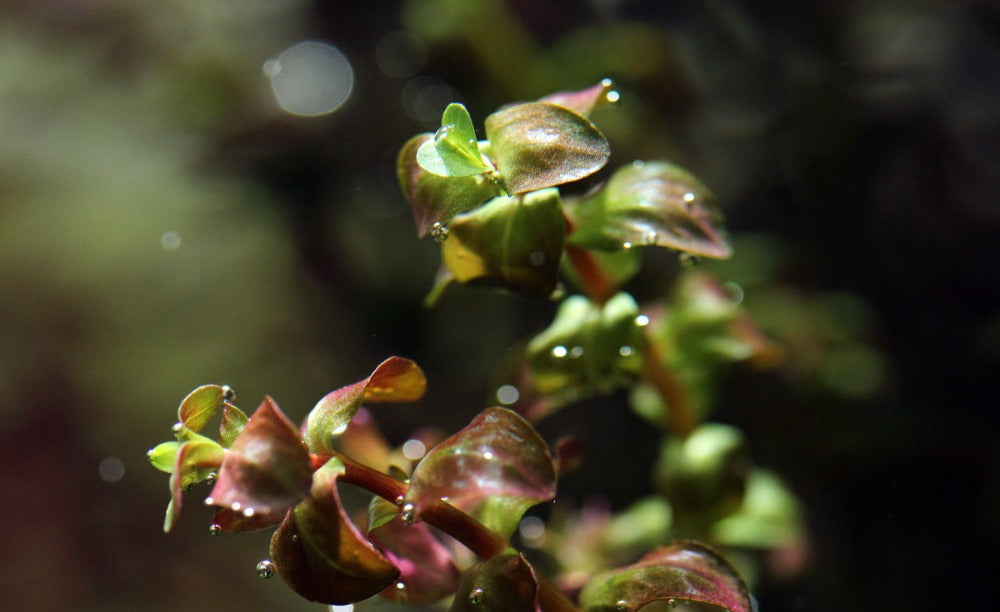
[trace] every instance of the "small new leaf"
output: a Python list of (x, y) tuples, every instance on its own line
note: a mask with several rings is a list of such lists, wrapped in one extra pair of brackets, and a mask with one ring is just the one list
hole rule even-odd
[(699, 602), (719, 606), (733, 612), (752, 612), (753, 604), (745, 584), (734, 568), (717, 553), (703, 544), (691, 541), (683, 541), (672, 545), (659, 548), (649, 553), (637, 563), (599, 575), (592, 579), (581, 592), (580, 601), (587, 612), (608, 611), (635, 611), (654, 601)]
[(461, 582), (449, 612), (478, 612), (487, 610), (491, 612), (527, 612), (540, 610), (538, 598), (538, 581), (533, 569), (520, 553), (512, 552), (499, 555), (487, 561), (479, 563), (468, 569), (462, 576)]
[(433, 174), (445, 177), (466, 177), (484, 173), (492, 169), (480, 153), (473, 124), (468, 112), (462, 104), (453, 103), (448, 105), (443, 113), (441, 126), (433, 137), (420, 145), (416, 154), (416, 159), (421, 168)]
[(222, 405), (224, 400), (224, 392), (222, 387), (218, 385), (205, 385), (195, 389), (183, 399), (178, 409), (178, 419), (190, 430), (197, 432), (202, 429)]

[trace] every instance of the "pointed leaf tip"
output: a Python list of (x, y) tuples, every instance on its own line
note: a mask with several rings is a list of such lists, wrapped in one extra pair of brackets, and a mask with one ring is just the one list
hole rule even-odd
[(452, 103), (447, 106), (442, 117), (442, 125), (434, 135), (419, 146), (416, 153), (416, 159), (421, 168), (433, 174), (446, 177), (465, 177), (485, 173), (491, 168), (484, 160), (479, 150), (474, 127), (468, 112), (462, 104)]
[(181, 423), (190, 430), (197, 432), (202, 429), (222, 405), (225, 398), (225, 391), (221, 385), (204, 385), (195, 389), (184, 398), (178, 408), (178, 417)]

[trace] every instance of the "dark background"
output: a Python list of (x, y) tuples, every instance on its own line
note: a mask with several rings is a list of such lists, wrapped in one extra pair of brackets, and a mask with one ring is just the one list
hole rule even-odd
[[(762, 610), (915, 610), (984, 608), (997, 595), (992, 573), (1000, 510), (994, 380), (1000, 355), (1000, 247), (1000, 10), (987, 2), (663, 2), (634, 0), (315, 2), (0, 1), (0, 525), (0, 601), (5, 609), (312, 609), (277, 581), (257, 581), (252, 568), (266, 553), (267, 534), (218, 539), (204, 537), (209, 514), (190, 496), (177, 534), (160, 532), (167, 478), (147, 466), (145, 450), (168, 436), (176, 401), (205, 381), (232, 384), (246, 409), (270, 393), (293, 419), (300, 419), (323, 393), (364, 376), (388, 354), (411, 356), (424, 367), (432, 387), (417, 406), (379, 407), (376, 414), (395, 443), (424, 423), (456, 430), (488, 403), (493, 372), (516, 344), (548, 324), (555, 305), (457, 287), (432, 311), (420, 306), (439, 262), (435, 244), (418, 240), (394, 175), (395, 152), (411, 134), (433, 129), (447, 101), (464, 101), (476, 122), (504, 103), (615, 78), (623, 101), (596, 119), (612, 143), (612, 167), (637, 159), (665, 158), (686, 165), (716, 192), (737, 250), (732, 264), (705, 267), (742, 284), (749, 309), (790, 356), (776, 371), (727, 370), (713, 418), (744, 429), (757, 462), (780, 473), (802, 500), (811, 539), (809, 564), (795, 577), (765, 572), (756, 590)], [(599, 491), (618, 508), (646, 493), (657, 437), (614, 395), (568, 409), (543, 426), (543, 432), (576, 431), (601, 452), (561, 492), (577, 500)], [(337, 45), (354, 67), (354, 91), (342, 108), (321, 118), (296, 118), (277, 107), (261, 65), (290, 45), (307, 38)], [(649, 255), (646, 271), (630, 288), (644, 301), (663, 295), (679, 268), (670, 256)], [(180, 248), (166, 248), (166, 231), (180, 236)]]

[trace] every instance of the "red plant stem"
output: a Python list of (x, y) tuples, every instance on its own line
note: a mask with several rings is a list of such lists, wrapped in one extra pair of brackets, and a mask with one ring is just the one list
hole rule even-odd
[[(575, 270), (586, 294), (594, 302), (602, 305), (613, 296), (616, 290), (616, 283), (605, 273), (591, 251), (566, 243), (564, 247), (567, 257)], [(565, 216), (566, 235), (571, 234), (574, 228), (574, 222)]]
[(686, 388), (670, 369), (664, 366), (664, 361), (662, 353), (658, 346), (643, 333), (641, 339), (643, 374), (655, 387), (661, 397), (667, 405), (667, 418), (666, 427), (672, 433), (682, 438), (688, 437), (697, 425), (697, 419)]
[[(509, 549), (507, 541), (470, 516), (443, 501), (438, 501), (422, 512), (421, 519), (453, 537), (467, 547), (481, 559), (486, 561)], [(393, 503), (406, 494), (409, 485), (338, 453), (336, 455), (345, 465), (345, 473), (339, 480), (365, 489)], [(578, 608), (550, 582), (542, 576), (537, 576), (539, 588), (539, 602), (544, 612), (579, 612)], [(327, 459), (315, 456), (312, 463), (322, 465)]]

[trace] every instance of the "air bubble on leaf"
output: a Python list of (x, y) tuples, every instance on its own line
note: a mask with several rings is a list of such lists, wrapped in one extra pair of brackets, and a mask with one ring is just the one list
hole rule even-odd
[(209, 534), (212, 536), (217, 536), (221, 534), (223, 530), (222, 526), (218, 524), (212, 523), (209, 528)]
[(623, 242), (622, 247), (625, 250), (630, 250), (633, 246), (631, 242), (625, 241), (627, 242)]
[(443, 125), (436, 131), (433, 138), (435, 142), (439, 142), (447, 137), (451, 130), (452, 126), (448, 125)]
[(627, 601), (623, 600), (618, 600), (615, 606), (616, 610), (622, 611), (626, 611), (630, 609), (628, 604)]
[(245, 507), (242, 512), (243, 516), (249, 518), (255, 515), (256, 510), (252, 507)]
[(179, 433), (184, 428), (184, 424), (181, 422), (176, 422), (172, 427), (172, 431), (175, 433)]
[(406, 586), (404, 582), (400, 581), (394, 585), (398, 597), (400, 601), (405, 601), (407, 597)]
[(619, 351), (620, 356), (624, 357), (628, 357), (632, 355), (634, 351), (633, 347), (627, 345), (619, 347)]
[(426, 447), (423, 442), (417, 439), (409, 439), (402, 446), (402, 454), (408, 459), (413, 460), (417, 460), (423, 457), (426, 453)]
[(469, 592), (468, 599), (471, 604), (476, 605), (482, 603), (484, 595), (484, 591), (481, 587), (476, 587)]
[(218, 478), (218, 472), (214, 470), (207, 475), (204, 481), (208, 486), (214, 485)]
[(678, 602), (673, 598), (669, 598), (666, 603), (669, 608), (674, 608), (676, 607)]
[(648, 325), (650, 321), (648, 316), (643, 314), (639, 314), (641, 315), (636, 316), (634, 321), (635, 321), (636, 326), (640, 327), (644, 327)]
[(241, 510), (242, 506), (241, 502), (236, 501), (231, 504), (231, 508), (233, 512), (238, 512)]
[(207, 497), (206, 497), (204, 501), (205, 505), (210, 506), (214, 505), (215, 501), (213, 497), (209, 496)]
[(584, 353), (584, 347), (577, 345), (572, 348), (569, 353), (570, 357), (575, 359), (581, 357)]
[(266, 559), (259, 562), (256, 567), (256, 571), (258, 576), (263, 579), (268, 579), (272, 578), (275, 572), (273, 564), (270, 560)]
[(700, 261), (698, 257), (689, 253), (681, 253), (679, 256), (679, 261), (681, 266), (688, 269), (692, 268), (697, 265)]
[(483, 452), (483, 458), (487, 460), (492, 460), (494, 457), (494, 453), (488, 450)]
[(234, 402), (237, 396), (235, 390), (231, 387), (227, 385), (224, 385), (221, 387), (224, 400), (230, 402)]
[(613, 80), (610, 78), (606, 77), (601, 80), (601, 86), (604, 87), (611, 87), (613, 84)]
[(692, 203), (695, 199), (695, 194), (691, 192), (686, 192), (682, 197), (683, 201), (687, 203)]
[(655, 245), (657, 241), (658, 237), (657, 232), (653, 230), (649, 230), (644, 236), (643, 239), (645, 245)]
[(415, 512), (415, 508), (414, 504), (410, 503), (406, 503), (402, 508), (400, 515), (402, 522), (406, 525), (412, 525), (415, 521), (416, 516)]
[(405, 500), (404, 496), (400, 495), (399, 496), (398, 495), (394, 501), (394, 502), (396, 506), (403, 506)]
[(450, 232), (448, 227), (439, 222), (436, 222), (432, 224), (429, 234), (437, 242), (444, 242), (448, 237)]
[(504, 405), (511, 405), (517, 402), (520, 396), (519, 391), (514, 385), (506, 384), (499, 387), (496, 392), (496, 397), (499, 402)]
[(609, 90), (605, 95), (606, 101), (613, 104), (616, 103), (620, 100), (621, 94), (616, 90)]
[(551, 353), (553, 357), (558, 358), (562, 358), (564, 357), (569, 353), (565, 346), (558, 345), (552, 348)]

